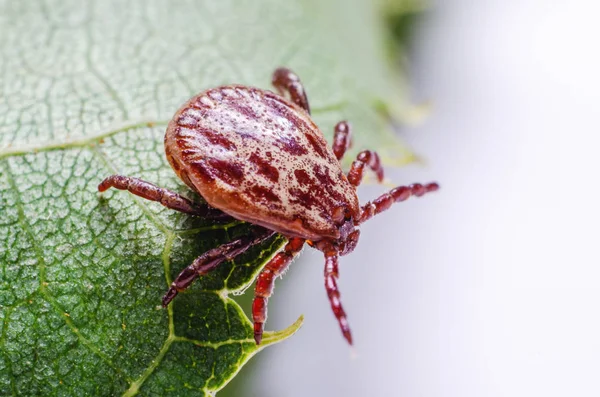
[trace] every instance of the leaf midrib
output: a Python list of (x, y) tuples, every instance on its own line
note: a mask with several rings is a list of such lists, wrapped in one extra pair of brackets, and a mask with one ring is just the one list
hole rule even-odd
[(161, 120), (142, 119), (137, 121), (124, 123), (112, 127), (95, 133), (73, 139), (53, 140), (40, 144), (24, 145), (8, 146), (0, 150), (0, 159), (8, 157), (17, 156), (55, 150), (61, 150), (73, 148), (82, 148), (94, 146), (103, 140), (116, 134), (139, 128), (159, 126), (167, 125), (169, 121)]

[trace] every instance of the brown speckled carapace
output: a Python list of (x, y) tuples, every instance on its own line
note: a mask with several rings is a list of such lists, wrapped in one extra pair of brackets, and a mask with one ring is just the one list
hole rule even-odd
[(189, 100), (175, 115), (168, 127), (165, 137), (166, 157), (181, 179), (203, 196), (210, 205), (226, 212), (233, 217), (265, 227), (288, 236), (295, 236), (318, 241), (324, 237), (337, 239), (341, 235), (332, 217), (332, 208), (345, 207), (356, 217), (360, 210), (354, 187), (350, 185), (339, 164), (320, 131), (307, 113), (291, 102), (272, 92), (249, 87), (232, 85), (210, 89)]
[(214, 219), (234, 218), (254, 224), (251, 234), (206, 252), (180, 273), (162, 300), (164, 306), (200, 276), (277, 233), (289, 238), (286, 246), (269, 261), (258, 276), (252, 310), (256, 344), (260, 343), (267, 314), (267, 301), (272, 292), (275, 278), (283, 273), (305, 243), (323, 252), (325, 256), (325, 285), (332, 309), (348, 342), (353, 343), (337, 286), (338, 257), (352, 251), (358, 242), (359, 234), (358, 225), (390, 207), (395, 202), (403, 201), (412, 195), (419, 196), (438, 189), (438, 184), (400, 186), (361, 207), (355, 189), (361, 183), (364, 167), (370, 167), (380, 180), (384, 178), (379, 156), (373, 151), (360, 152), (347, 175), (343, 173), (339, 161), (351, 142), (349, 123), (342, 121), (336, 125), (333, 147), (329, 147), (317, 125), (312, 121), (305, 91), (298, 77), (288, 69), (280, 68), (273, 74), (273, 83), (279, 93), (238, 85), (223, 86), (207, 90), (192, 98), (177, 111), (168, 126), (165, 136), (165, 148), (167, 159), (179, 177), (206, 200), (209, 205), (199, 205), (175, 193), (135, 178), (116, 175), (106, 178), (99, 186), (100, 192), (112, 187), (124, 190), (182, 212)]

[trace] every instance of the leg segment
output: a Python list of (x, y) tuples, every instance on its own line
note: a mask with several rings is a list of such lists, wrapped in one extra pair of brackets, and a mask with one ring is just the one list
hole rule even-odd
[(376, 152), (367, 150), (366, 150), (359, 153), (356, 160), (354, 161), (348, 174), (348, 180), (353, 186), (357, 186), (361, 183), (365, 166), (367, 166), (376, 173), (378, 181), (380, 182), (384, 179), (384, 174), (380, 159)]
[(411, 196), (420, 197), (427, 193), (437, 191), (440, 186), (434, 182), (424, 185), (417, 183), (407, 186), (400, 186), (393, 189), (389, 192), (382, 195), (373, 201), (366, 204), (361, 208), (361, 216), (355, 223), (358, 225), (368, 220), (374, 216), (388, 209), (395, 203), (404, 201)]
[(300, 238), (291, 238), (282, 251), (276, 254), (267, 264), (258, 276), (255, 288), (255, 296), (253, 301), (252, 310), (254, 325), (254, 337), (257, 345), (261, 343), (264, 328), (264, 324), (267, 318), (267, 308), (268, 298), (272, 295), (275, 278), (283, 273), (287, 268), (293, 259), (301, 250), (304, 244), (305, 240)]
[(282, 97), (287, 92), (294, 103), (304, 109), (310, 115), (310, 108), (305, 90), (298, 76), (290, 70), (286, 68), (277, 68), (273, 74), (272, 79), (272, 83)]
[(353, 343), (350, 328), (347, 319), (346, 314), (343, 309), (340, 298), (340, 293), (337, 284), (337, 278), (339, 277), (338, 266), (338, 252), (333, 249), (325, 250), (325, 267), (324, 274), (326, 291), (331, 305), (332, 310), (338, 322), (343, 335), (350, 345)]
[(342, 122), (337, 123), (334, 130), (333, 151), (337, 159), (341, 160), (347, 149), (351, 146), (352, 142), (351, 133), (351, 129), (349, 123), (345, 121), (340, 121)]
[(192, 215), (200, 216), (208, 219), (223, 220), (232, 219), (230, 216), (217, 209), (209, 207), (208, 205), (199, 205), (176, 193), (137, 178), (123, 176), (121, 175), (112, 175), (103, 180), (98, 187), (99, 192), (103, 192), (112, 187), (121, 190), (126, 190), (137, 196), (153, 201), (159, 202), (164, 206), (168, 208)]
[(255, 228), (251, 236), (246, 236), (222, 245), (206, 252), (194, 260), (188, 267), (184, 268), (172, 283), (169, 289), (162, 299), (162, 304), (164, 308), (171, 302), (178, 293), (188, 288), (191, 283), (201, 276), (213, 270), (224, 261), (230, 260), (244, 252), (252, 246), (262, 242), (275, 234), (275, 232), (262, 228)]

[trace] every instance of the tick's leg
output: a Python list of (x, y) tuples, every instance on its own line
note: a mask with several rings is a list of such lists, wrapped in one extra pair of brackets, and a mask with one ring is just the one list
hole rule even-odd
[(400, 186), (393, 189), (389, 192), (382, 195), (373, 201), (362, 206), (360, 219), (355, 223), (358, 225), (368, 220), (374, 216), (390, 208), (392, 204), (404, 201), (411, 196), (420, 197), (427, 193), (437, 191), (440, 186), (434, 182), (424, 185), (417, 183), (407, 186)]
[(341, 160), (345, 153), (347, 149), (351, 146), (352, 142), (351, 132), (351, 128), (348, 122), (344, 121), (340, 121), (340, 122), (336, 124), (334, 131), (334, 135), (332, 148), (335, 155), (338, 160)]
[(183, 269), (172, 283), (169, 289), (162, 299), (162, 304), (164, 308), (171, 302), (178, 293), (188, 288), (191, 283), (199, 277), (211, 271), (226, 260), (230, 260), (246, 251), (250, 247), (262, 242), (275, 234), (275, 232), (262, 228), (255, 228), (252, 236), (246, 236), (222, 245), (206, 252), (197, 258), (187, 267)]
[(112, 175), (103, 180), (98, 187), (99, 192), (103, 192), (112, 187), (121, 190), (126, 190), (140, 197), (161, 203), (165, 207), (185, 213), (211, 219), (217, 219), (221, 220), (232, 219), (230, 216), (217, 209), (209, 207), (208, 205), (199, 205), (176, 193), (137, 178), (123, 176), (121, 175)]
[(310, 115), (310, 108), (305, 90), (298, 76), (290, 70), (286, 68), (277, 68), (273, 74), (272, 79), (272, 85), (276, 88), (280, 95), (285, 96), (286, 91), (288, 93), (292, 102), (301, 107)]
[(264, 323), (267, 318), (267, 307), (268, 299), (271, 295), (273, 291), (275, 278), (283, 273), (287, 268), (293, 259), (301, 250), (304, 244), (305, 240), (300, 238), (291, 238), (282, 251), (276, 254), (266, 265), (257, 278), (255, 289), (255, 296), (253, 301), (252, 310), (254, 325), (254, 337), (257, 345), (261, 343), (264, 327)]
[(324, 251), (325, 257), (325, 268), (324, 272), (325, 286), (332, 310), (338, 322), (343, 335), (350, 345), (352, 345), (352, 337), (346, 315), (341, 304), (340, 295), (337, 284), (337, 278), (339, 277), (338, 268), (338, 252), (333, 249)]
[(384, 174), (382, 166), (379, 157), (377, 153), (373, 151), (366, 150), (359, 153), (356, 160), (354, 161), (348, 174), (348, 180), (353, 186), (357, 186), (361, 183), (365, 166), (367, 166), (376, 173), (378, 181), (380, 182), (384, 179)]

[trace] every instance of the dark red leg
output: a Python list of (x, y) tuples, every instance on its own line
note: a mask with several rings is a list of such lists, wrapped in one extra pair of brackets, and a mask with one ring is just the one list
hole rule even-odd
[(206, 252), (194, 260), (188, 267), (184, 268), (172, 283), (169, 289), (162, 299), (162, 304), (164, 308), (171, 302), (178, 293), (186, 289), (199, 277), (213, 270), (224, 261), (230, 260), (244, 252), (252, 246), (262, 242), (275, 234), (275, 232), (262, 228), (255, 228), (251, 236), (246, 236), (222, 245)]
[(340, 293), (337, 284), (337, 280), (339, 276), (338, 267), (338, 261), (339, 255), (335, 248), (330, 243), (329, 246), (323, 249), (325, 256), (325, 265), (324, 274), (325, 286), (332, 310), (338, 322), (343, 335), (350, 345), (352, 345), (352, 337), (346, 314), (343, 309), (340, 298)]
[(337, 123), (334, 130), (334, 136), (332, 148), (335, 155), (338, 160), (341, 160), (345, 153), (347, 149), (351, 146), (352, 142), (351, 133), (351, 128), (348, 122), (342, 121)]
[(264, 328), (264, 324), (267, 318), (267, 310), (268, 298), (272, 295), (275, 278), (283, 273), (287, 268), (293, 259), (301, 250), (306, 240), (299, 238), (291, 238), (282, 251), (276, 254), (266, 265), (258, 276), (255, 288), (255, 296), (253, 301), (252, 310), (254, 325), (254, 338), (257, 345), (261, 343)]
[(222, 220), (233, 219), (228, 215), (217, 209), (209, 207), (208, 205), (199, 205), (176, 193), (136, 178), (119, 175), (112, 175), (103, 180), (98, 187), (99, 192), (103, 192), (112, 187), (121, 190), (126, 190), (138, 196), (149, 200), (158, 202), (168, 208), (192, 215), (200, 216), (205, 218)]
[(380, 159), (376, 152), (367, 150), (366, 150), (359, 153), (356, 160), (354, 161), (348, 174), (348, 180), (353, 186), (357, 186), (361, 183), (365, 166), (367, 166), (376, 173), (378, 181), (380, 182), (384, 179), (384, 174)]
[(310, 114), (310, 108), (305, 90), (298, 76), (290, 70), (286, 68), (277, 68), (273, 74), (272, 79), (272, 83), (279, 93), (280, 95), (284, 96), (286, 92), (287, 92), (294, 103), (304, 109), (308, 113)]
[(424, 185), (417, 183), (407, 186), (400, 186), (393, 189), (389, 192), (382, 195), (373, 201), (366, 204), (361, 208), (361, 217), (354, 223), (357, 225), (362, 223), (368, 220), (374, 216), (386, 210), (391, 207), (393, 203), (401, 202), (406, 200), (411, 196), (415, 196), (420, 197), (427, 193), (437, 191), (440, 186), (434, 182)]

